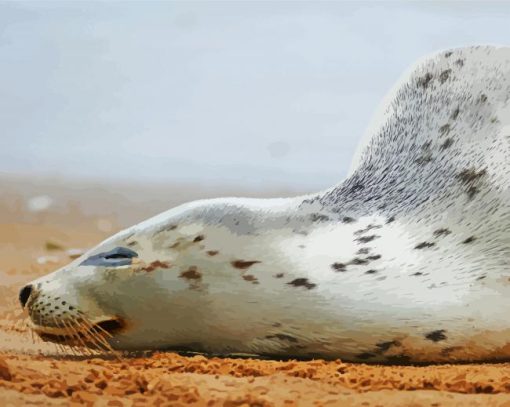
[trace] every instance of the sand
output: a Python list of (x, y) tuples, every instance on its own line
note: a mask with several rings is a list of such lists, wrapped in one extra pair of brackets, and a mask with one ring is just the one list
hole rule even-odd
[[(70, 349), (58, 349), (55, 345), (34, 340), (22, 323), (24, 316), (17, 302), (17, 292), (24, 283), (64, 265), (79, 251), (91, 247), (121, 227), (189, 199), (234, 193), (189, 188), (183, 192), (183, 187), (144, 190), (133, 186), (117, 189), (82, 184), (78, 188), (75, 184), (0, 178), (0, 311), (0, 406), (16, 405), (180, 406), (390, 406), (510, 406), (510, 364), (483, 364), (424, 366), (382, 366), (344, 363), (340, 361), (284, 361), (208, 358), (202, 355), (188, 356), (162, 352), (124, 355), (119, 359), (110, 355), (75, 356)], [(137, 192), (151, 203), (143, 206), (128, 198), (133, 191)], [(275, 190), (258, 195), (277, 195)]]

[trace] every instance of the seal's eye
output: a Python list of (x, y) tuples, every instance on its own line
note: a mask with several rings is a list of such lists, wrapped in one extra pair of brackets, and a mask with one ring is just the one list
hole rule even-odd
[(138, 254), (132, 250), (127, 248), (122, 247), (118, 247), (108, 252), (104, 253), (103, 254), (104, 258), (109, 260), (110, 259), (128, 259), (139, 256), (138, 255)]
[(104, 258), (108, 259), (112, 259), (127, 258), (132, 258), (130, 257), (129, 257), (124, 254), (113, 254), (109, 255), (105, 255)]
[(94, 266), (115, 267), (129, 265), (132, 263), (132, 257), (138, 257), (138, 254), (132, 250), (128, 248), (122, 247), (117, 247), (107, 252), (99, 253), (88, 258), (79, 265), (84, 266)]

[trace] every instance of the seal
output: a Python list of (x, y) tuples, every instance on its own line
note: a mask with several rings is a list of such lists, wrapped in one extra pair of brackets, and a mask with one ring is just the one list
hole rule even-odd
[(195, 201), (170, 210), (116, 234), (65, 267), (28, 284), (20, 291), (20, 301), (29, 313), (33, 330), (45, 340), (90, 347), (130, 350), (151, 349), (179, 349), (223, 355), (235, 353), (303, 358), (338, 358), (357, 362), (411, 363), (510, 360), (510, 113), (510, 47), (479, 46), (444, 51), (423, 59), (404, 76), (381, 107), (345, 180), (323, 192), (286, 199), (251, 199), (229, 198)]

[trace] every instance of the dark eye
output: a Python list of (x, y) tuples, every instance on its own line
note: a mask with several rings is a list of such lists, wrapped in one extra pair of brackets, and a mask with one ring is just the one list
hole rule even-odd
[(134, 257), (138, 257), (138, 254), (132, 250), (128, 248), (122, 247), (117, 247), (107, 252), (99, 253), (95, 255), (91, 256), (80, 264), (84, 266), (102, 266), (111, 267), (122, 266), (131, 264), (131, 259)]

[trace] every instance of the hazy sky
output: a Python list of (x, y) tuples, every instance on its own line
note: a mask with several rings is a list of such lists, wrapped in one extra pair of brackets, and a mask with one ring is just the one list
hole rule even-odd
[(420, 57), (435, 50), (464, 45), (491, 43), (510, 45), (510, 3), (468, 2), (261, 2), (39, 2), (0, 2), (0, 173), (33, 173), (88, 178), (227, 183), (258, 187), (284, 185), (297, 188), (326, 188), (345, 176), (355, 149), (382, 97), (408, 66)]

